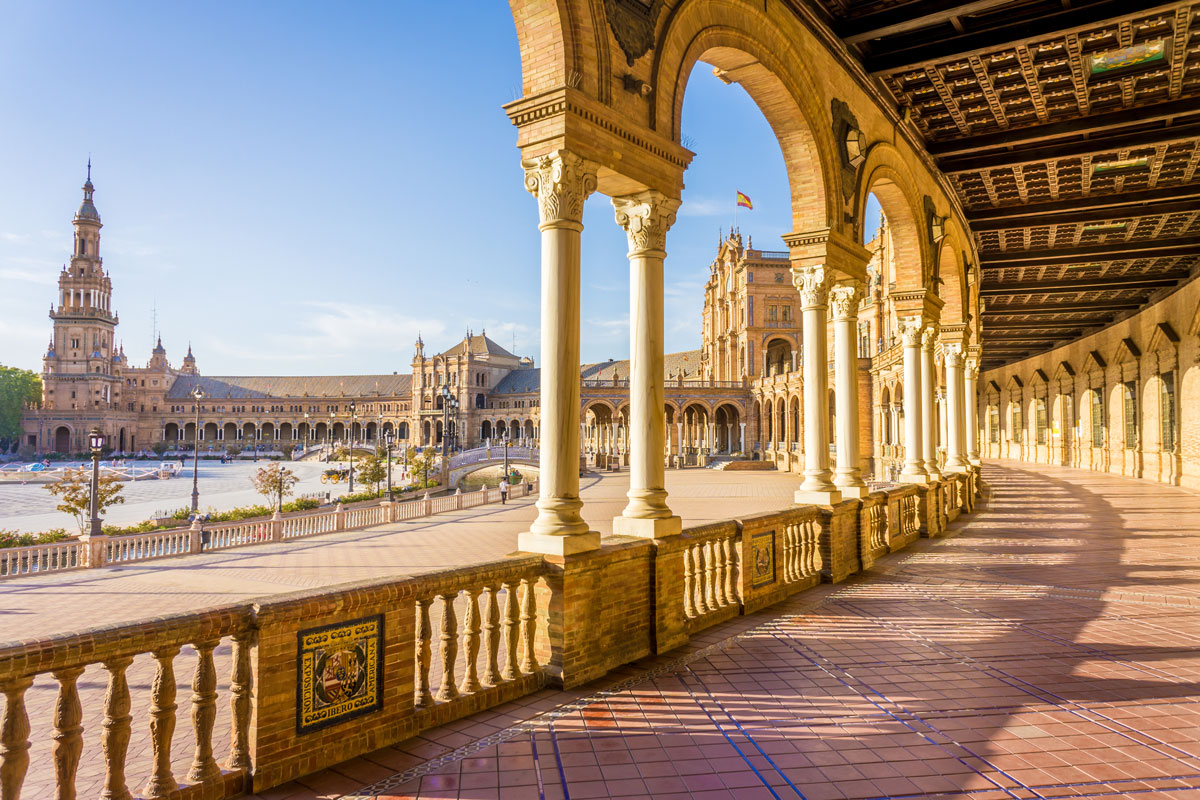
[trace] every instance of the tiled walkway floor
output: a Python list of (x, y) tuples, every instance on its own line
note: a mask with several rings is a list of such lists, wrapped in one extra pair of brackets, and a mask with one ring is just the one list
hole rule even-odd
[(865, 576), (798, 596), (785, 605), (724, 625), (665, 658), (647, 659), (577, 693), (543, 692), (261, 795), (261, 800), (328, 798), (716, 798), (970, 798), (974, 800), (1075, 797), (1200, 798), (1200, 496), (1152, 484), (1073, 470), (1004, 464), (984, 469), (994, 493), (988, 509), (953, 530), (954, 536), (891, 557)]

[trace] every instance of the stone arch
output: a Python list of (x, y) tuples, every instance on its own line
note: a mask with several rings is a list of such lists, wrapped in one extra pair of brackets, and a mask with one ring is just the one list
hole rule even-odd
[(72, 450), (73, 431), (68, 425), (60, 425), (55, 431), (53, 440), (54, 444), (53, 451), (58, 453), (69, 454)]
[(875, 195), (889, 223), (896, 264), (895, 283), (897, 292), (926, 288), (931, 260), (928, 254), (927, 226), (925, 222), (922, 199), (914, 194), (913, 187), (918, 184), (903, 156), (891, 145), (879, 142), (871, 147), (859, 174), (863, 176), (858, 194), (855, 214), (856, 224), (861, 226), (861, 220), (865, 219), (867, 199), (870, 194)]
[(181, 430), (179, 424), (174, 422), (169, 422), (164, 425), (163, 434), (164, 441), (169, 442), (173, 442), (179, 440), (181, 437)]
[[(940, 318), (941, 325), (953, 325), (975, 323), (971, 310), (971, 301), (963, 257), (965, 239), (955, 225), (942, 240), (938, 246), (937, 265), (936, 273), (939, 283), (934, 287), (938, 296), (943, 302)], [(973, 325), (969, 325), (968, 331), (976, 330)], [(972, 336), (973, 341), (978, 341), (978, 336)]]
[(679, 4), (666, 13), (654, 51), (654, 62), (650, 76), (655, 98), (649, 126), (678, 143), (682, 134), (683, 106), (686, 87), (697, 61), (707, 62), (726, 83), (736, 82), (745, 90), (770, 125), (784, 157), (792, 200), (792, 230), (801, 231), (841, 227), (835, 199), (838, 194), (830, 113), (821, 80), (811, 72), (799, 38), (811, 38), (810, 32), (800, 28), (785, 32), (764, 8), (731, 0), (696, 0)]
[(232, 442), (237, 439), (238, 428), (236, 423), (230, 422), (223, 425), (223, 438), (228, 441)]
[(680, 4), (670, 11), (658, 37), (651, 76), (654, 104), (650, 126), (677, 142), (681, 139), (682, 112), (687, 83), (698, 60), (711, 65), (723, 80), (741, 84), (771, 126), (781, 149), (788, 174), (794, 232), (841, 227), (835, 199), (838, 195), (830, 115), (820, 80), (809, 72), (808, 61), (795, 39), (812, 34), (798, 30), (785, 33), (764, 10), (730, 0), (707, 0)]

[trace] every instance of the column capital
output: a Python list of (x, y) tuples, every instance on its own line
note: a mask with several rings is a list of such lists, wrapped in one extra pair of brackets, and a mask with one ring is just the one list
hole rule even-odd
[(953, 343), (951, 344), (944, 344), (943, 349), (946, 367), (962, 368), (964, 364), (964, 358), (961, 345)]
[(967, 380), (974, 381), (978, 381), (979, 367), (979, 363), (977, 359), (972, 357), (967, 357), (965, 360), (965, 375)]
[(938, 324), (935, 322), (930, 322), (922, 329), (921, 336), (922, 349), (931, 352), (934, 350), (939, 334)]
[(556, 150), (542, 156), (523, 160), (526, 189), (538, 199), (541, 227), (567, 224), (581, 227), (584, 201), (597, 187), (597, 166), (570, 151)]
[(904, 346), (909, 347), (918, 347), (921, 345), (922, 335), (924, 328), (924, 319), (920, 316), (900, 317), (898, 322), (903, 341)]
[(612, 198), (616, 221), (627, 233), (630, 256), (655, 253), (665, 257), (665, 239), (667, 232), (676, 220), (676, 213), (681, 201), (652, 190), (633, 195)]
[(794, 286), (800, 292), (802, 309), (827, 307), (830, 282), (828, 274), (823, 264), (807, 266), (795, 266), (791, 268)]
[(863, 295), (863, 284), (857, 281), (840, 282), (830, 290), (830, 298), (833, 320), (857, 320), (858, 311)]

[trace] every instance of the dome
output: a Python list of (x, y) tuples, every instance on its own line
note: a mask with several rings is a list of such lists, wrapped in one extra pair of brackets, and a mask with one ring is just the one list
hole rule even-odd
[(161, 337), (158, 337), (157, 343), (155, 347), (152, 351), (153, 354), (158, 355), (165, 355), (166, 351), (161, 342)]

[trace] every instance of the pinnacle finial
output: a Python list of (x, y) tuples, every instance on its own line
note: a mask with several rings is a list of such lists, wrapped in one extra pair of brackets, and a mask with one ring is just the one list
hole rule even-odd
[(87, 181), (90, 182), (91, 164), (91, 159), (89, 154), (87, 165)]

